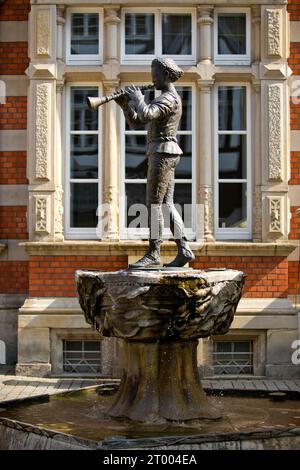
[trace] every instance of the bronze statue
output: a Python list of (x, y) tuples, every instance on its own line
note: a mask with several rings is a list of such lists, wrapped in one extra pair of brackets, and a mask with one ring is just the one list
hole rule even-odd
[(151, 67), (153, 84), (156, 89), (161, 91), (161, 95), (155, 98), (148, 106), (145, 102), (144, 96), (139, 88), (132, 86), (127, 89), (125, 93), (115, 99), (123, 110), (126, 120), (130, 127), (134, 129), (141, 128), (147, 123), (147, 147), (148, 163), (147, 186), (147, 198), (149, 237), (149, 248), (146, 254), (135, 263), (130, 265), (131, 268), (140, 268), (156, 266), (160, 264), (160, 247), (163, 241), (163, 222), (162, 203), (166, 205), (170, 213), (170, 227), (177, 245), (178, 253), (174, 261), (163, 266), (170, 267), (180, 267), (193, 260), (194, 256), (188, 245), (184, 230), (183, 221), (174, 204), (174, 184), (175, 170), (180, 160), (180, 155), (183, 153), (177, 142), (176, 135), (182, 112), (182, 106), (181, 99), (172, 83), (182, 76), (183, 72), (171, 58), (162, 59), (157, 58), (152, 61)]

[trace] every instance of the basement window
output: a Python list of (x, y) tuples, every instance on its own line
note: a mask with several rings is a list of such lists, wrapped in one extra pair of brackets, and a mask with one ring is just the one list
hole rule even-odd
[(214, 341), (213, 354), (213, 359), (214, 375), (253, 375), (253, 341)]
[(63, 340), (63, 368), (64, 372), (69, 373), (76, 374), (82, 374), (93, 373), (91, 374), (101, 373), (102, 368), (101, 365), (101, 346), (100, 341), (81, 341), (79, 340), (75, 341)]

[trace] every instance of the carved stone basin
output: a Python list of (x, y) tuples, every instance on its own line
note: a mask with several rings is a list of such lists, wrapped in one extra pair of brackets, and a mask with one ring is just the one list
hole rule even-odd
[(203, 391), (198, 373), (196, 353), (198, 338), (214, 335), (226, 334), (231, 324), (241, 295), (244, 282), (244, 273), (233, 270), (220, 270), (202, 271), (194, 269), (173, 271), (156, 269), (156, 270), (104, 272), (81, 270), (75, 272), (80, 304), (84, 312), (87, 322), (103, 336), (116, 337), (124, 340), (124, 368), (122, 381), (114, 404), (109, 411), (110, 416), (129, 418), (138, 421), (160, 422), (164, 420), (179, 421), (206, 418), (215, 419), (220, 417), (211, 406)]

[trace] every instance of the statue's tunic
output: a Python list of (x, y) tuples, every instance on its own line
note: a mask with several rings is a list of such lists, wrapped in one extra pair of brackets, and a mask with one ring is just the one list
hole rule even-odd
[(175, 89), (172, 91), (168, 91), (155, 98), (148, 106), (143, 98), (135, 102), (135, 111), (129, 106), (124, 112), (125, 116), (130, 127), (135, 128), (142, 128), (146, 123), (147, 133), (147, 155), (152, 155), (157, 153), (162, 154), (180, 155), (183, 153), (178, 144), (176, 136), (179, 123), (182, 113), (182, 107), (181, 100)]

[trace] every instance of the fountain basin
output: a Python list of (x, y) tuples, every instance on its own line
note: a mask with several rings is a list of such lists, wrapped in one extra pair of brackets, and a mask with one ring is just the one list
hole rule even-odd
[(241, 295), (244, 282), (244, 273), (233, 270), (157, 270), (137, 271), (123, 270), (115, 272), (76, 271), (76, 279), (80, 304), (84, 312), (87, 322), (102, 335), (120, 338), (124, 340), (124, 364), (122, 381), (114, 403), (109, 410), (110, 417), (125, 417), (137, 422), (145, 422), (184, 421), (196, 419), (220, 419), (220, 414), (208, 401), (202, 387), (197, 368), (197, 339), (215, 334), (226, 334), (231, 324)]

